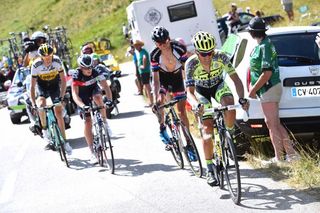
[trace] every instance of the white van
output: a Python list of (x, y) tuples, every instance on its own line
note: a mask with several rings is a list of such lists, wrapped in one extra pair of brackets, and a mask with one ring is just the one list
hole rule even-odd
[(131, 35), (133, 40), (142, 40), (145, 44), (144, 48), (150, 52), (153, 48), (154, 44), (151, 38), (152, 29), (156, 26), (164, 26), (169, 31), (171, 39), (182, 38), (186, 43), (188, 50), (192, 50), (193, 46), (191, 40), (194, 34), (200, 30), (209, 32), (213, 34), (217, 41), (217, 46), (221, 48), (221, 42), (215, 14), (215, 9), (212, 3), (212, 0), (142, 0), (133, 2), (126, 8), (129, 26), (131, 30)]
[[(319, 132), (320, 118), (320, 51), (315, 42), (316, 35), (320, 31), (320, 27), (308, 26), (302, 26), (298, 27), (288, 27), (270, 28), (266, 33), (275, 46), (278, 56), (281, 83), (283, 90), (279, 106), (279, 115), (281, 120), (290, 131), (294, 133), (306, 133)], [(250, 54), (255, 46), (257, 45), (256, 40), (252, 39), (248, 32), (241, 32), (228, 38), (222, 49), (227, 50), (226, 46), (229, 45), (229, 53), (233, 60), (233, 64), (245, 88), (245, 95), (247, 98), (250, 79), (249, 78), (249, 65)], [(268, 130), (265, 124), (262, 109), (260, 103), (257, 99), (251, 99), (250, 103), (249, 118), (248, 122), (242, 122), (243, 111), (237, 111), (237, 121), (242, 132), (248, 135), (268, 135)], [(235, 96), (235, 100), (237, 100), (235, 88), (231, 82), (229, 85)], [(231, 81), (227, 75), (226, 77), (227, 82)]]

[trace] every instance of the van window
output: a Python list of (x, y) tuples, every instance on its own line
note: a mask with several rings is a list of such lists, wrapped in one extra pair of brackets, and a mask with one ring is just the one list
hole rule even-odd
[(190, 1), (190, 2), (181, 3), (181, 4), (172, 5), (167, 7), (169, 16), (170, 22), (173, 22), (189, 18), (196, 17), (197, 15), (197, 13), (194, 1)]
[(278, 35), (269, 36), (276, 49), (278, 55), (279, 65), (282, 66), (297, 66), (316, 65), (320, 65), (319, 54), (319, 49), (314, 41), (316, 37), (316, 33), (302, 33), (298, 34), (294, 34)]

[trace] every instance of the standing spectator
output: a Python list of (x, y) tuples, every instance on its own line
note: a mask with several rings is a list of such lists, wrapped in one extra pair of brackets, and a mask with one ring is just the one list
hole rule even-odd
[(149, 107), (151, 107), (153, 104), (153, 96), (151, 92), (150, 79), (151, 75), (151, 71), (149, 53), (143, 48), (144, 44), (142, 41), (138, 40), (137, 40), (135, 41), (134, 41), (133, 45), (136, 50), (137, 62), (139, 74), (141, 78), (142, 86), (149, 101), (148, 106)]
[(122, 25), (122, 29), (125, 40), (126, 39), (130, 38), (129, 37), (129, 31), (127, 26), (124, 22)]
[(279, 75), (279, 69), (277, 55), (275, 48), (265, 33), (267, 29), (265, 23), (262, 18), (254, 17), (249, 23), (249, 32), (253, 39), (257, 41), (258, 45), (255, 47), (250, 56), (251, 86), (249, 93), (249, 97), (254, 99), (258, 97), (260, 101), (264, 115), (265, 122), (268, 128), (271, 141), (275, 151), (275, 158), (271, 159), (273, 163), (283, 159), (283, 153), (287, 154), (287, 158), (288, 162), (297, 156), (290, 141), (288, 134), (286, 130), (281, 123), (279, 117), (279, 103), (282, 92), (281, 81)]
[(229, 22), (229, 33), (227, 34), (231, 33), (235, 33), (236, 31), (237, 26), (240, 24), (240, 20), (239, 15), (237, 11), (237, 5), (234, 3), (232, 3), (231, 6), (231, 10), (228, 15), (229, 15), (227, 19)]
[(141, 77), (139, 73), (137, 57), (135, 51), (135, 49), (133, 45), (132, 45), (128, 47), (127, 50), (126, 56), (132, 55), (134, 64), (135, 66), (136, 76), (135, 83), (136, 85), (138, 90), (137, 95), (141, 95), (143, 94), (143, 90), (142, 86)]
[(287, 14), (290, 21), (293, 21), (294, 19), (293, 4), (293, 0), (281, 0), (281, 3), (283, 7), (283, 9)]

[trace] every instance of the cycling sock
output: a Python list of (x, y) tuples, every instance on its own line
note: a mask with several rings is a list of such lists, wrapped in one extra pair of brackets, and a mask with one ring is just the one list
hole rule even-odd
[(213, 161), (211, 160), (206, 160), (207, 168), (208, 172), (213, 172)]

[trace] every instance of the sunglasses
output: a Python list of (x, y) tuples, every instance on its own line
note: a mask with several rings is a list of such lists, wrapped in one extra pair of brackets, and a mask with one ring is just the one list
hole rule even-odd
[(211, 56), (213, 53), (213, 51), (209, 52), (201, 52), (197, 51), (198, 54), (203, 57)]
[(164, 44), (168, 43), (169, 40), (167, 38), (167, 40), (160, 42), (155, 42), (158, 43), (160, 45), (166, 45)]

